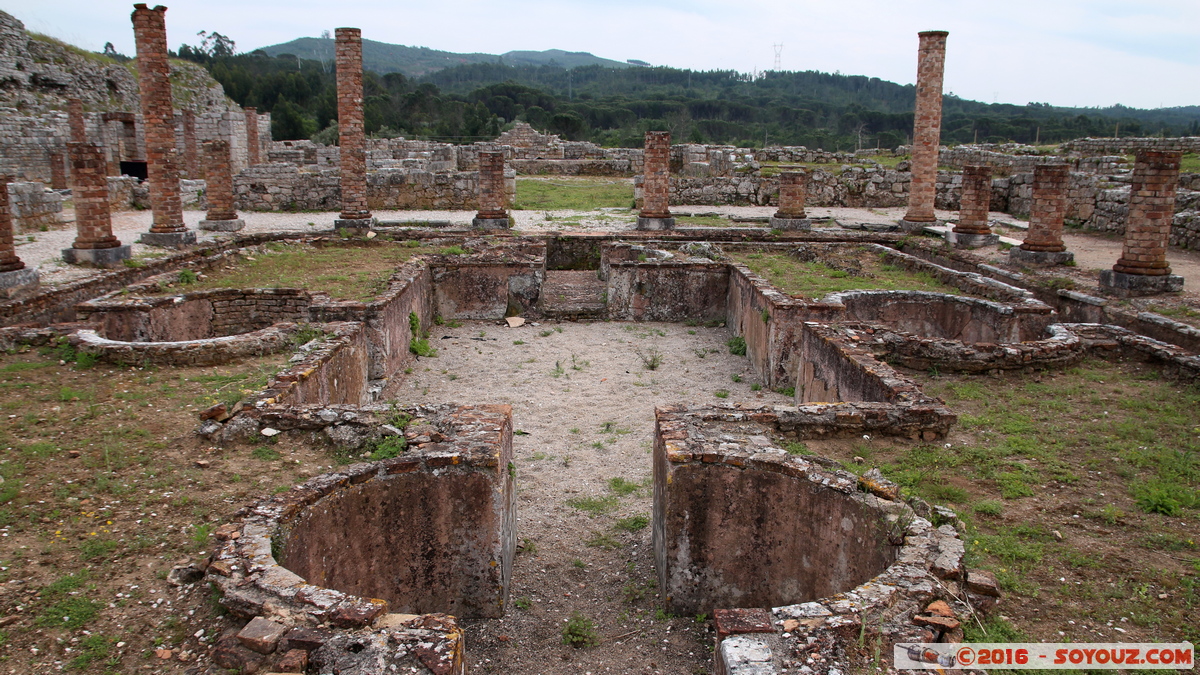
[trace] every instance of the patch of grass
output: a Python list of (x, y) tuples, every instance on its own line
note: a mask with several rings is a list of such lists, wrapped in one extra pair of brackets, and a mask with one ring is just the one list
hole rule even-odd
[(809, 455), (813, 454), (812, 452), (805, 443), (798, 441), (787, 441), (783, 443), (785, 451), (792, 455)]
[(105, 665), (116, 666), (120, 661), (116, 659), (109, 661), (109, 654), (116, 640), (100, 634), (94, 634), (84, 637), (79, 643), (77, 649), (80, 653), (69, 662), (71, 668), (79, 670), (91, 670), (94, 662), (110, 661)]
[(528, 610), (534, 605), (528, 596), (521, 596), (514, 599), (513, 604), (515, 608), (522, 610)]
[(599, 497), (577, 497), (566, 500), (566, 504), (571, 507), (589, 514), (589, 516), (594, 517), (612, 512), (618, 507), (619, 504), (617, 495), (606, 495)]
[(46, 607), (36, 621), (38, 626), (61, 628), (76, 630), (83, 627), (94, 618), (104, 606), (104, 603), (81, 597), (74, 596), (61, 599)]
[(566, 622), (562, 631), (562, 643), (577, 648), (584, 648), (599, 645), (599, 635), (593, 621), (578, 612), (574, 612)]
[(642, 530), (648, 526), (649, 522), (649, 518), (644, 515), (635, 515), (625, 518), (618, 519), (614, 524), (615, 529), (628, 532), (636, 532)]
[(437, 252), (441, 255), (448, 255), (452, 256), (465, 255), (470, 253), (469, 250), (459, 245), (454, 245), (442, 248)]
[(641, 484), (630, 481), (622, 477), (615, 477), (608, 480), (607, 484), (609, 489), (618, 496), (628, 496), (637, 492), (642, 488)]
[(993, 517), (1001, 515), (1003, 511), (1003, 505), (1000, 501), (994, 500), (983, 500), (974, 504), (972, 508), (976, 514)]
[(516, 182), (516, 195), (513, 206), (513, 210), (590, 210), (600, 208), (627, 207), (633, 200), (633, 181), (623, 179), (583, 178), (556, 178), (549, 180), (534, 178), (518, 178)]
[(429, 340), (425, 338), (413, 337), (410, 341), (409, 351), (420, 357), (432, 358), (437, 356), (438, 350), (430, 345)]
[(79, 545), (80, 555), (86, 561), (96, 561), (107, 557), (119, 546), (118, 542), (114, 540), (95, 538), (87, 538)]
[(327, 246), (319, 247), (302, 244), (273, 243), (261, 252), (234, 262), (224, 268), (206, 272), (206, 278), (188, 284), (189, 292), (222, 288), (297, 288), (327, 293), (335, 299), (370, 301), (386, 288), (387, 282), (397, 267), (417, 255), (432, 250), (395, 245), (371, 246)]
[(652, 371), (657, 370), (663, 362), (663, 356), (660, 350), (656, 346), (652, 346), (644, 350), (635, 347), (635, 352), (641, 361), (644, 368)]
[(266, 461), (274, 461), (279, 459), (281, 455), (280, 455), (279, 451), (267, 446), (260, 446), (255, 448), (251, 452), (251, 456), (255, 459)]
[[(848, 247), (838, 254), (838, 260), (805, 262), (785, 253), (758, 253), (736, 252), (730, 255), (737, 262), (743, 263), (755, 273), (769, 281), (785, 293), (812, 299), (818, 299), (830, 293), (853, 290), (917, 290), (962, 295), (963, 291), (942, 283), (929, 273), (912, 271), (885, 263), (881, 257), (867, 250)], [(852, 261), (853, 267), (840, 264), (842, 257)]]
[(721, 389), (714, 392), (714, 396), (718, 398), (724, 399), (729, 397), (730, 391), (726, 389)]
[(621, 543), (609, 534), (604, 532), (592, 532), (592, 535), (585, 541), (585, 545), (589, 547), (613, 550), (621, 548)]

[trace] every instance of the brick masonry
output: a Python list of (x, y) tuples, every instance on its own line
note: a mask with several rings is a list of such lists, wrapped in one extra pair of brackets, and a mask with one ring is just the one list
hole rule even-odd
[(165, 20), (166, 7), (159, 6), (150, 10), (145, 4), (136, 4), (132, 16), (137, 46), (137, 61), (142, 115), (144, 122), (153, 223), (150, 233), (174, 233), (187, 231), (183, 219), (179, 185), (178, 158), (175, 136)]
[(1171, 270), (1166, 258), (1166, 251), (1171, 231), (1182, 154), (1177, 152), (1155, 151), (1139, 151), (1136, 156), (1133, 177), (1130, 188), (1129, 207), (1122, 255), (1112, 269), (1125, 274), (1158, 276), (1171, 274)]
[(912, 155), (912, 186), (909, 196), (909, 207), (904, 219), (915, 223), (936, 221), (934, 208), (942, 110), (943, 77), (947, 31), (927, 31), (920, 33)]
[(183, 151), (185, 169), (187, 177), (191, 179), (199, 179), (204, 177), (202, 171), (198, 154), (196, 132), (196, 122), (195, 113), (189, 109), (183, 109), (182, 114), (182, 129), (184, 150)]
[(13, 176), (0, 176), (0, 184), (5, 189), (0, 189), (0, 273), (23, 269), (25, 265), (16, 254), (13, 233), (13, 223), (10, 211), (8, 186), (13, 180)]
[(261, 147), (259, 133), (259, 129), (257, 109), (253, 107), (244, 108), (247, 144), (247, 157), (249, 165), (253, 166), (260, 163)]
[(956, 233), (985, 235), (992, 234), (988, 222), (991, 200), (992, 168), (984, 166), (965, 166), (963, 173), (959, 220), (953, 231)]
[(505, 187), (504, 168), (504, 153), (494, 151), (479, 152), (479, 208), (476, 219), (504, 219), (508, 217), (506, 206), (507, 193)]
[(793, 219), (802, 219), (807, 218), (805, 210), (808, 176), (807, 172), (785, 172), (780, 175), (779, 184), (779, 208), (775, 215), (776, 218)]
[(338, 108), (342, 211), (340, 218), (346, 220), (370, 219), (371, 215), (367, 203), (363, 108), (362, 62), (362, 45), (360, 28), (336, 28), (337, 104)]
[(1066, 250), (1062, 240), (1063, 223), (1067, 209), (1067, 194), (1069, 179), (1069, 167), (1064, 164), (1040, 164), (1034, 169), (1033, 194), (1030, 212), (1029, 229), (1020, 248), (1027, 251), (1042, 252), (1062, 252)]
[(207, 210), (206, 219), (210, 221), (224, 221), (237, 219), (234, 199), (230, 149), (228, 141), (207, 141), (203, 144), (206, 169), (206, 186)]
[(669, 204), (670, 174), (669, 170), (670, 150), (670, 132), (648, 131), (645, 136), (643, 200), (643, 207), (639, 215), (642, 218), (670, 218)]
[(118, 247), (122, 243), (113, 235), (109, 206), (107, 168), (103, 150), (99, 145), (84, 143), (69, 143), (73, 172), (73, 197), (75, 205), (77, 236), (73, 244), (74, 249), (104, 249)]
[(67, 189), (68, 185), (67, 181), (66, 154), (62, 152), (49, 152), (50, 162), (51, 188), (57, 190), (62, 190)]
[(79, 143), (86, 142), (87, 138), (86, 130), (83, 112), (83, 105), (81, 100), (76, 98), (68, 99), (68, 111), (69, 141)]

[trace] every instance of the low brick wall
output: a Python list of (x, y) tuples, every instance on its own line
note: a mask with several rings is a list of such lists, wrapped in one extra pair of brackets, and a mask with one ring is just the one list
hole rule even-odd
[(725, 263), (701, 263), (670, 260), (659, 262), (612, 262), (607, 265), (607, 316), (610, 320), (625, 321), (655, 321), (678, 322), (690, 320), (707, 322), (725, 320), (729, 280), (729, 266)]
[(296, 405), (324, 405), (341, 404), (364, 405), (370, 402), (369, 381), (369, 346), (363, 322), (332, 322), (318, 325), (325, 333), (324, 337), (302, 356), (300, 360), (291, 363), (287, 369), (277, 374), (264, 390), (258, 393), (252, 406), (256, 408), (279, 404)]
[(241, 359), (285, 351), (293, 347), (291, 336), (299, 329), (295, 324), (281, 323), (260, 330), (233, 336), (181, 341), (143, 341), (133, 342), (107, 339), (90, 329), (80, 329), (69, 336), (70, 343), (80, 352), (94, 354), (102, 361), (119, 365), (202, 366), (220, 365)]
[(446, 319), (497, 319), (521, 314), (535, 309), (545, 274), (545, 244), (539, 241), (534, 244), (495, 249), (471, 255), (430, 256), (429, 261), (436, 312)]
[[(938, 578), (953, 582), (966, 576), (962, 561), (964, 548), (953, 528), (940, 532), (899, 499), (899, 489), (885, 482), (869, 483), (818, 458), (789, 455), (782, 447), (785, 429), (803, 424), (803, 413), (768, 407), (750, 408), (677, 406), (656, 409), (653, 538), (660, 588), (669, 611), (682, 614), (708, 613), (724, 607), (763, 607), (832, 600), (866, 585), (887, 587), (886, 579), (909, 576), (905, 587), (922, 578), (930, 592)], [(919, 594), (916, 601), (928, 602), (928, 595)]]
[(295, 289), (234, 289), (230, 288), (196, 292), (173, 296), (144, 296), (115, 293), (82, 303), (77, 308), (79, 319), (97, 324), (99, 333), (108, 339), (126, 341), (162, 341), (193, 340), (240, 334), (263, 328), (281, 322), (303, 322), (308, 320), (311, 298), (307, 292)]

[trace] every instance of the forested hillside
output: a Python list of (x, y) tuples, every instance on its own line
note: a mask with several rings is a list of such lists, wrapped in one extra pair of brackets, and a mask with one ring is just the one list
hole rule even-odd
[[(731, 71), (700, 72), (661, 67), (608, 68), (596, 65), (571, 68), (493, 63), (468, 63), (413, 78), (397, 73), (365, 75), (367, 133), (467, 143), (495, 136), (506, 123), (521, 119), (544, 131), (612, 146), (640, 146), (645, 130), (670, 130), (677, 142), (722, 143), (750, 146), (781, 143), (847, 151), (859, 147), (892, 147), (906, 143), (911, 132), (915, 88), (868, 77), (814, 72), (766, 72), (757, 77)], [(1085, 136), (1200, 135), (1200, 106), (1142, 111), (1124, 107), (1076, 109), (1035, 102), (1027, 105), (986, 104), (947, 95), (944, 102), (943, 143), (996, 142), (1052, 143)], [(261, 52), (219, 55), (197, 48), (183, 48), (179, 55), (203, 63), (236, 102), (273, 113), (275, 139), (307, 138), (329, 127), (336, 116), (334, 72), (329, 63), (286, 54), (273, 57)], [(337, 136), (326, 130), (326, 141)]]

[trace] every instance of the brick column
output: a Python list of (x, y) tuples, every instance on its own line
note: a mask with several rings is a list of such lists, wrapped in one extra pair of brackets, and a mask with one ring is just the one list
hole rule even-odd
[(648, 131), (645, 135), (643, 178), (643, 206), (637, 222), (637, 230), (665, 230), (674, 229), (675, 221), (669, 210), (670, 150), (671, 138), (669, 132), (657, 131)]
[(993, 234), (989, 226), (989, 219), (991, 195), (992, 167), (967, 165), (963, 169), (959, 216), (958, 222), (952, 231), (953, 236), (947, 238), (956, 246), (963, 248), (976, 248), (997, 243), (999, 239), (998, 235)]
[(77, 98), (68, 99), (67, 105), (69, 132), (69, 142), (83, 143), (87, 141), (85, 120), (83, 116), (83, 108), (82, 101)]
[(488, 229), (506, 229), (512, 227), (506, 208), (507, 194), (505, 189), (504, 166), (504, 153), (500, 151), (480, 151), (479, 156), (479, 166), (478, 179), (479, 191), (478, 204), (479, 210), (472, 222), (473, 227)]
[(8, 184), (17, 180), (12, 175), (0, 175), (0, 298), (9, 299), (18, 299), (30, 294), (38, 288), (39, 276), (35, 269), (27, 268), (16, 254)]
[(1073, 261), (1073, 254), (1068, 252), (1062, 240), (1063, 222), (1067, 207), (1067, 194), (1070, 168), (1064, 164), (1040, 164), (1035, 166), (1029, 224), (1029, 228), (1023, 243), (1009, 251), (1010, 261), (1038, 265), (1066, 264)]
[(51, 176), (51, 188), (55, 190), (62, 190), (67, 189), (66, 157), (65, 153), (59, 152), (50, 152), (49, 157)]
[(239, 231), (244, 228), (244, 220), (237, 218), (233, 188), (232, 164), (229, 142), (223, 140), (205, 141), (203, 145), (206, 170), (206, 196), (208, 208), (205, 219), (200, 221), (199, 228), (203, 230), (224, 231)]
[(943, 77), (947, 31), (927, 31), (919, 33), (919, 47), (911, 167), (911, 178), (908, 210), (901, 224), (903, 229), (914, 231), (936, 221), (934, 206), (935, 202), (938, 155), (941, 123)]
[(364, 134), (361, 30), (356, 28), (336, 28), (336, 54), (337, 98), (339, 130), (340, 181), (342, 197), (342, 211), (335, 223), (335, 228), (354, 230), (368, 230), (374, 221), (367, 205), (366, 182), (366, 158)]
[(107, 161), (101, 145), (86, 143), (69, 143), (68, 150), (72, 164), (72, 191), (77, 229), (77, 235), (72, 248), (62, 250), (63, 259), (68, 263), (102, 267), (112, 267), (131, 257), (131, 246), (122, 244), (112, 233), (107, 177)]
[(784, 172), (779, 175), (779, 190), (778, 211), (770, 218), (770, 225), (771, 229), (790, 230), (806, 230), (811, 229), (811, 223), (804, 208), (806, 199), (808, 176), (807, 172)]
[(252, 107), (244, 108), (248, 154), (248, 162), (251, 167), (261, 163), (260, 153), (261, 149), (259, 137), (258, 120), (257, 108)]
[(1101, 272), (1100, 287), (1102, 292), (1123, 297), (1139, 296), (1182, 291), (1184, 278), (1172, 274), (1166, 255), (1174, 215), (1176, 194), (1181, 162), (1181, 152), (1139, 151), (1136, 155), (1128, 205), (1122, 254), (1112, 269)]
[(195, 125), (195, 115), (193, 111), (185, 108), (182, 112), (182, 117), (184, 144), (184, 162), (187, 178), (197, 180), (203, 177), (199, 161)]
[(176, 147), (165, 21), (166, 7), (160, 6), (150, 9), (144, 4), (136, 4), (132, 15), (137, 49), (137, 61), (140, 99), (143, 118), (150, 200), (153, 213), (153, 225), (148, 233), (143, 234), (141, 242), (150, 245), (170, 247), (177, 247), (195, 242), (195, 232), (187, 230), (183, 220), (178, 171), (179, 159)]

